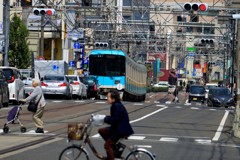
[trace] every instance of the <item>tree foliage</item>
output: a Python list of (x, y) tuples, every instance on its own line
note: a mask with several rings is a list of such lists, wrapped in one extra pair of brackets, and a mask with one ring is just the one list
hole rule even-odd
[(14, 14), (14, 15), (11, 21), (10, 26), (9, 45), (9, 66), (11, 66), (22, 69), (28, 68), (30, 64), (30, 52), (28, 47), (27, 38), (29, 34), (29, 33), (26, 26), (23, 21), (19, 18), (17, 14)]

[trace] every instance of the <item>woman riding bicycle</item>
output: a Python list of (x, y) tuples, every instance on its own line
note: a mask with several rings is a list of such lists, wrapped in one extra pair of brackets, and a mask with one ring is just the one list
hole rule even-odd
[(98, 131), (99, 133), (105, 141), (104, 147), (106, 151), (107, 155), (107, 160), (114, 160), (115, 157), (114, 154), (113, 148), (119, 140), (119, 139), (128, 137), (129, 136), (134, 133), (134, 132), (129, 122), (129, 119), (127, 111), (124, 106), (121, 102), (119, 93), (116, 91), (110, 91), (107, 96), (107, 100), (110, 105), (111, 103), (110, 116), (105, 116), (104, 121), (105, 123), (110, 124), (110, 127), (102, 128), (101, 127)]

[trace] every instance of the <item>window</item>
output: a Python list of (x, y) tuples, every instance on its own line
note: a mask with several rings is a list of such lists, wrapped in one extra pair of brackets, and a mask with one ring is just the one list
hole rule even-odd
[(124, 56), (114, 55), (103, 55), (99, 54), (101, 55), (91, 55), (89, 58), (90, 62), (89, 63), (89, 69), (90, 75), (103, 76), (124, 76), (125, 74), (125, 58)]
[(64, 77), (62, 76), (46, 76), (45, 75), (44, 80), (49, 81), (64, 81)]
[(210, 27), (205, 27), (204, 30), (204, 34), (214, 34), (215, 32), (214, 33), (214, 28)]
[(199, 17), (195, 15), (191, 16), (190, 22), (199, 22)]

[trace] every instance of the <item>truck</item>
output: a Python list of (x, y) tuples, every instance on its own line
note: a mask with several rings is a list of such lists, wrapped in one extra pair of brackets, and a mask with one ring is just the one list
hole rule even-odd
[(48, 74), (63, 75), (67, 75), (68, 73), (68, 65), (65, 61), (61, 60), (35, 60), (34, 63), (34, 70), (40, 73), (41, 77), (43, 77)]
[(21, 69), (20, 71), (23, 77), (23, 81), (25, 85), (24, 88), (24, 93), (26, 98), (29, 94), (30, 95), (34, 88), (32, 86), (32, 80), (33, 78), (37, 79), (41, 81), (41, 78), (48, 74), (63, 75), (67, 75), (68, 73), (68, 66), (66, 62), (64, 61), (52, 60), (46, 61), (48, 60), (35, 60), (34, 63), (34, 72), (33, 74), (31, 69)]

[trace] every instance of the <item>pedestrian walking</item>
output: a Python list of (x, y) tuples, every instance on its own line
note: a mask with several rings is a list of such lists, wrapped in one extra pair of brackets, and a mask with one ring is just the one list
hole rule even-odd
[(33, 79), (32, 81), (32, 85), (34, 88), (33, 92), (25, 99), (21, 100), (23, 102), (29, 102), (33, 100), (36, 102), (34, 103), (38, 102), (37, 107), (37, 111), (33, 113), (33, 116), (32, 116), (34, 123), (37, 128), (35, 132), (38, 133), (44, 133), (43, 124), (42, 118), (44, 111), (45, 105), (46, 107), (46, 102), (41, 88), (40, 85), (40, 81), (37, 79)]
[(186, 93), (189, 93), (190, 89), (190, 84), (188, 83), (186, 87)]
[(178, 92), (178, 88), (177, 85), (173, 94), (175, 96), (173, 100), (173, 102), (175, 102), (179, 103)]
[(104, 120), (105, 124), (106, 123), (111, 125), (109, 127), (101, 128), (98, 131), (101, 136), (105, 141), (104, 147), (106, 151), (107, 155), (107, 160), (114, 160), (114, 158), (115, 158), (113, 149), (116, 144), (121, 138), (125, 138), (129, 136), (134, 133), (134, 132), (129, 121), (129, 119), (127, 111), (123, 104), (121, 102), (119, 93), (116, 91), (110, 91), (107, 96), (107, 100), (110, 105), (111, 103), (110, 115), (105, 117)]

